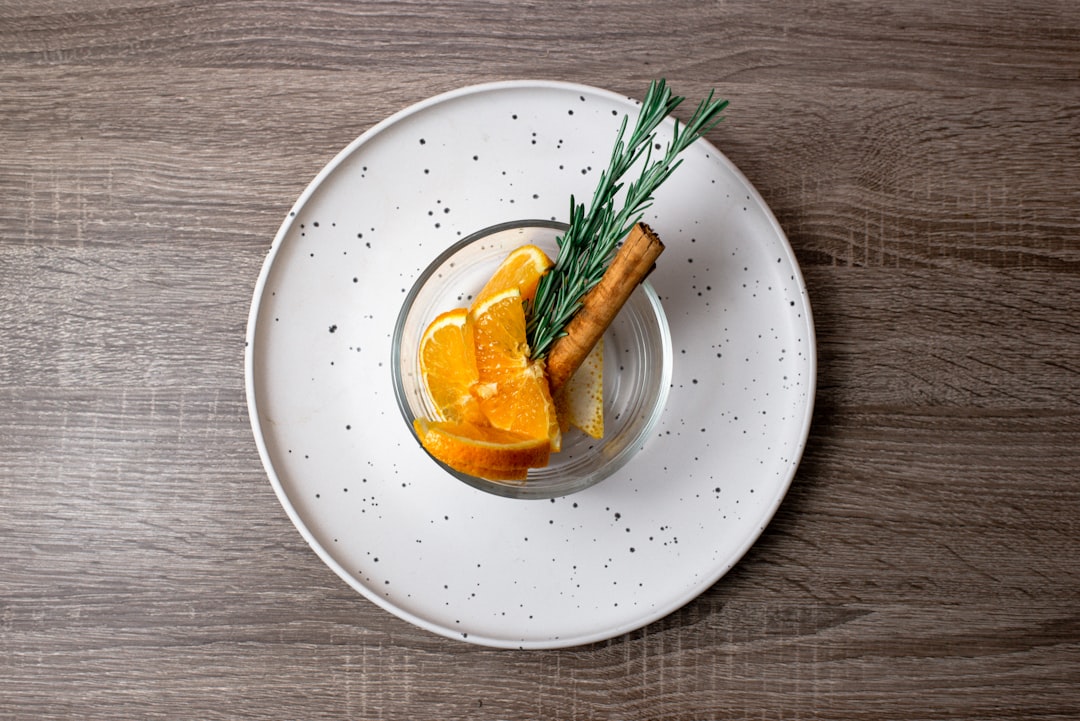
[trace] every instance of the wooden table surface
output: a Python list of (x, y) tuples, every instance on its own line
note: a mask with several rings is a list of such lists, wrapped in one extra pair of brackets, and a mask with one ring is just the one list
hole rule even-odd
[[(521, 2), (45, 0), (0, 4), (0, 719), (80, 718), (887, 719), (1080, 718), (1080, 6), (1072, 0), (893, 2), (634, 0)], [(733, 102), (726, 122), (709, 136), (758, 188), (788, 234), (807, 281), (817, 329), (819, 377), (810, 441), (790, 492), (767, 531), (733, 571), (684, 608), (640, 630), (594, 645), (546, 652), (493, 650), (439, 637), (396, 618), (347, 587), (304, 543), (271, 490), (250, 431), (244, 393), (243, 342), (254, 283), (275, 232), (301, 190), (339, 149), (386, 116), (434, 94), (479, 82), (521, 78), (568, 79), (639, 97), (650, 79), (662, 76), (692, 100), (713, 87)]]

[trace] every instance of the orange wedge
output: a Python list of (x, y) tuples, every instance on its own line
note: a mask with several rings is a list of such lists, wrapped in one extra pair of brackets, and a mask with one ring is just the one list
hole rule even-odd
[(511, 251), (496, 270), (493, 275), (477, 295), (472, 306), (474, 308), (491, 297), (510, 288), (517, 288), (523, 300), (528, 301), (534, 297), (540, 279), (554, 264), (543, 250), (535, 245), (523, 245)]
[(586, 357), (582, 364), (561, 390), (556, 398), (556, 404), (561, 427), (564, 432), (571, 426), (578, 428), (593, 438), (600, 439), (604, 434), (603, 393), (603, 338), (601, 338)]
[(434, 422), (419, 418), (414, 421), (414, 428), (422, 445), (435, 458), (458, 471), (494, 480), (524, 480), (530, 467), (545, 467), (549, 461), (550, 445), (546, 438), (531, 438), (519, 433), (463, 422)]
[(479, 381), (476, 367), (472, 331), (466, 308), (458, 308), (441, 314), (427, 327), (420, 341), (419, 359), (421, 376), (428, 394), (443, 420), (481, 422), (483, 418), (478, 402), (469, 390)]
[(473, 389), (483, 414), (492, 426), (534, 438), (547, 438), (554, 452), (561, 447), (561, 434), (557, 414), (542, 363), (530, 361), (525, 329), (526, 322), (521, 294), (517, 287), (511, 287), (481, 300), (470, 310), (469, 319), (473, 334), (476, 366), (479, 382)]

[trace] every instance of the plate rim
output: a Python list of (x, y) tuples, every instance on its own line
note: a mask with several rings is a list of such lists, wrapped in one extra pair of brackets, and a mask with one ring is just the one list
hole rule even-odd
[[(703, 144), (750, 193), (776, 237), (792, 271), (798, 289), (806, 335), (807, 354), (806, 401), (798, 439), (785, 473), (754, 532), (748, 534), (730, 555), (731, 562), (686, 587), (685, 591), (629, 622), (568, 638), (550, 637), (544, 640), (514, 640), (470, 634), (464, 639), (461, 633), (418, 615), (375, 594), (360, 583), (319, 543), (293, 504), (274, 466), (259, 417), (255, 372), (255, 336), (267, 282), (282, 244), (306, 204), (332, 174), (358, 150), (382, 132), (408, 117), (457, 98), (509, 89), (551, 89), (584, 92), (639, 105), (638, 99), (599, 87), (567, 81), (538, 79), (516, 79), (471, 84), (433, 95), (401, 109), (368, 128), (334, 155), (309, 182), (291, 206), (275, 235), (260, 268), (255, 284), (245, 329), (244, 370), (246, 408), (250, 425), (263, 468), (281, 506), (306, 543), (329, 568), (352, 588), (380, 608), (405, 621), (442, 637), (481, 646), (521, 650), (570, 648), (608, 640), (645, 627), (660, 620), (682, 608), (713, 586), (741, 561), (772, 521), (789, 491), (804, 455), (811, 428), (816, 401), (818, 364), (816, 332), (807, 285), (790, 240), (759, 191), (730, 159), (705, 137), (694, 142)], [(524, 504), (530, 499), (514, 499)]]

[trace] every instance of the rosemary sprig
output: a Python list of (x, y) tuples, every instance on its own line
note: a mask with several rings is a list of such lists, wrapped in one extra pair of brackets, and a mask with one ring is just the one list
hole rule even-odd
[[(672, 94), (665, 81), (661, 79), (651, 82), (630, 137), (624, 141), (628, 118), (624, 116), (617, 135), (608, 168), (602, 172), (588, 209), (571, 195), (569, 228), (558, 240), (559, 252), (553, 268), (542, 277), (534, 299), (527, 308), (527, 338), (533, 359), (543, 358), (581, 306), (581, 300), (601, 279), (619, 243), (642, 218), (644, 210), (651, 206), (654, 192), (682, 162), (678, 155), (722, 120), (720, 114), (728, 104), (727, 100), (714, 99), (714, 91), (699, 104), (690, 120), (683, 127), (676, 119), (671, 139), (660, 159), (652, 159), (657, 127), (686, 99)], [(643, 168), (638, 178), (628, 184), (621, 207), (616, 207), (616, 195), (624, 188), (623, 177), (643, 157)]]

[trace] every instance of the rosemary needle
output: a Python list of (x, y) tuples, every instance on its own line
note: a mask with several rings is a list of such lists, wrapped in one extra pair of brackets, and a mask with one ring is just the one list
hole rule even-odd
[[(543, 358), (553, 342), (562, 335), (567, 324), (581, 307), (581, 300), (601, 279), (619, 243), (643, 216), (643, 211), (651, 205), (655, 191), (681, 163), (678, 155), (722, 120), (720, 114), (728, 104), (727, 100), (715, 99), (713, 91), (701, 102), (685, 126), (675, 121), (672, 137), (661, 157), (652, 159), (657, 127), (686, 99), (672, 94), (664, 79), (651, 82), (632, 132), (624, 141), (629, 117), (623, 117), (607, 169), (602, 172), (588, 208), (571, 196), (569, 227), (558, 240), (559, 251), (553, 268), (541, 278), (535, 298), (527, 307), (527, 338), (533, 359)], [(642, 170), (636, 180), (624, 184), (623, 178), (638, 161), (643, 159)], [(616, 207), (616, 195), (625, 188), (622, 206)]]

